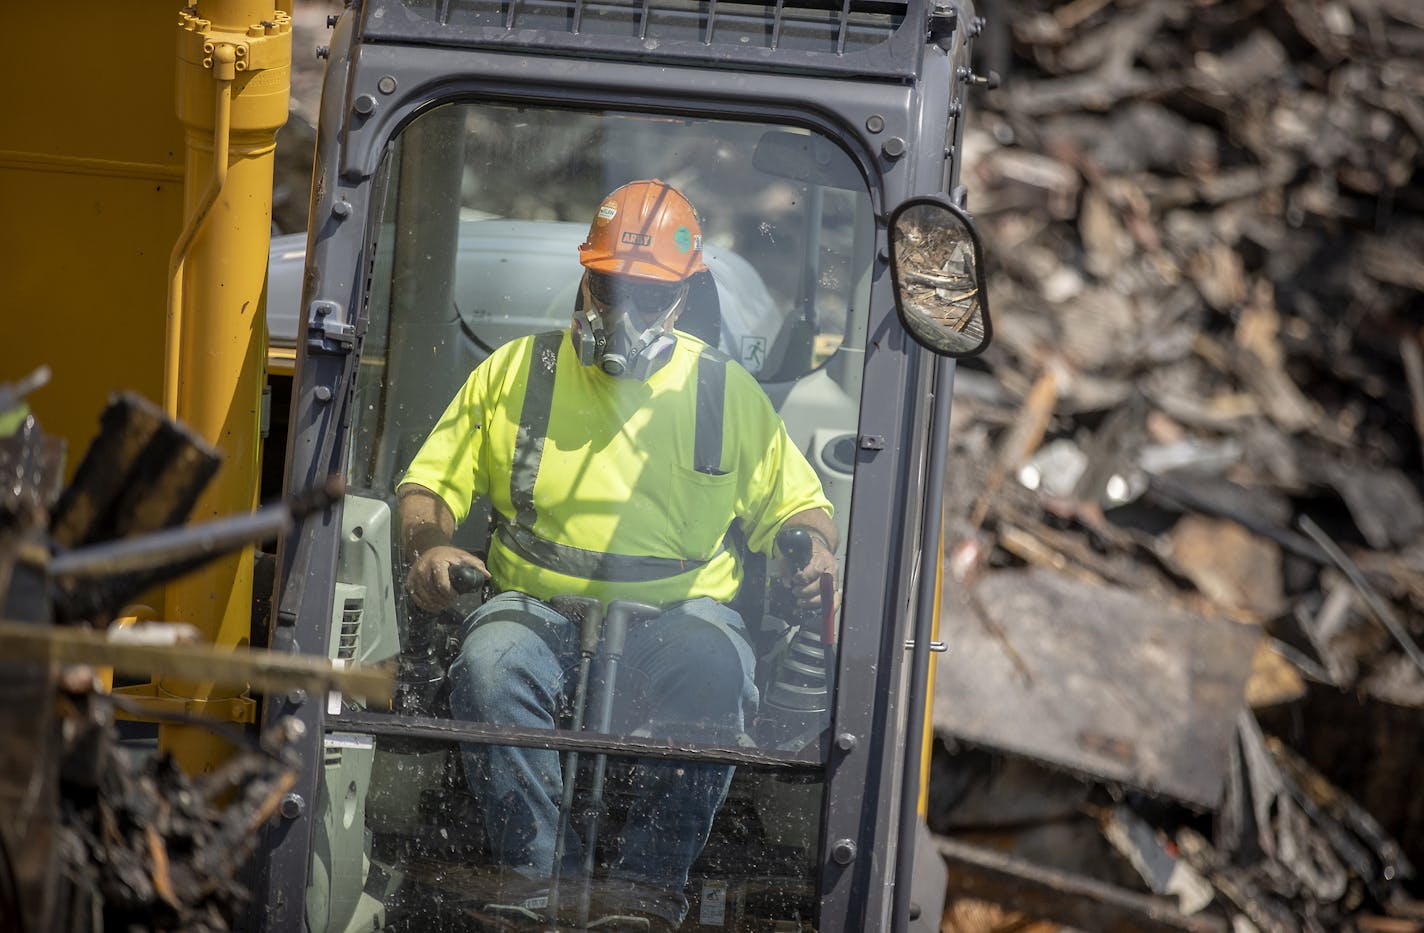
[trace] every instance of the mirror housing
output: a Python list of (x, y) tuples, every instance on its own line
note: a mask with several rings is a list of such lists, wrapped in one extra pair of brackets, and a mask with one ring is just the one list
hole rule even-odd
[(936, 354), (958, 358), (978, 354), (988, 346), (992, 335), (981, 242), (972, 220), (943, 194), (910, 198), (894, 209), (889, 220), (890, 262), (898, 315), (904, 327), (918, 343)]

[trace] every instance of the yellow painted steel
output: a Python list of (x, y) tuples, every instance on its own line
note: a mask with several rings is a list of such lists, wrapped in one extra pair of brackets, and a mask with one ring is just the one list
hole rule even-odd
[[(10, 87), (43, 86), (44, 93), (16, 95), (0, 124), (0, 267), (6, 286), (0, 379), (14, 379), (47, 362), (55, 378), (29, 400), (47, 431), (67, 439), (70, 472), (94, 435), (107, 394), (119, 388), (163, 399), (166, 369), (174, 376), (170, 408), (223, 450), (227, 459), (213, 487), (195, 508), (195, 519), (251, 510), (258, 485), (259, 416), (266, 333), (262, 306), (270, 231), (271, 178), (276, 131), (286, 119), (290, 91), (291, 1), (203, 0), (180, 14), (173, 0), (70, 0), (61, 18), (45, 4), (15, 5), (0, 32), (0, 75)], [(253, 557), (247, 552), (167, 590), (163, 616), (192, 623), (214, 644), (235, 646), (248, 640)], [(251, 719), (251, 701), (201, 684), (167, 680), (129, 690), (183, 710)], [(165, 730), (162, 741), (190, 771), (210, 768), (226, 754), (203, 733)], [(177, 365), (166, 366), (166, 294), (179, 299), (173, 335)], [(173, 290), (168, 273), (175, 259), (183, 267)], [(194, 235), (183, 244), (186, 217)]]
[[(925, 701), (926, 705), (924, 726), (922, 738), (922, 750), (918, 812), (922, 820), (927, 817), (928, 809), (929, 780), (934, 737), (933, 715), (938, 655), (929, 652), (929, 667)], [(945, 524), (942, 511), (940, 518), (940, 530), (938, 550), (936, 555), (934, 599), (935, 613), (932, 623), (931, 642), (939, 642), (942, 599), (944, 540)]]
[(108, 393), (127, 388), (157, 401), (161, 393), (164, 277), (168, 254), (183, 220), (183, 132), (174, 112), (175, 77), (173, 24), (177, 5), (171, 0), (68, 0), (61, 16), (50, 3), (6, 4), (4, 29), (0, 29), (0, 77), (6, 87), (44, 90), (10, 95), (0, 127), (0, 270), (4, 283), (0, 380), (14, 380), (44, 363), (52, 367), (53, 379), (28, 399), (45, 430), (68, 441), (68, 475), (95, 434)]
[[(178, 114), (185, 131), (185, 215), (195, 231), (190, 244), (176, 243), (170, 268), (177, 267), (173, 345), (179, 349), (171, 381), (175, 413), (226, 454), (216, 480), (194, 508), (194, 521), (250, 511), (256, 504), (259, 475), (261, 397), (266, 340), (264, 290), (270, 241), (272, 176), (276, 132), (286, 120), (290, 92), (291, 18), (269, 0), (206, 0), (178, 15)], [(247, 644), (250, 629), (253, 553), (246, 549), (168, 587), (164, 617), (195, 625), (206, 640), (223, 647)], [(195, 727), (163, 726), (159, 742), (189, 773), (210, 770), (228, 755), (226, 743)], [(166, 678), (155, 685), (154, 696), (194, 711), (218, 706), (230, 714), (242, 692), (205, 682)], [(209, 186), (219, 186), (209, 204)], [(228, 123), (226, 139), (217, 133)]]
[(296, 352), (295, 348), (285, 347), (274, 347), (269, 345), (267, 356), (267, 371), (269, 375), (294, 376), (295, 370)]
[(194, 240), (226, 184), (230, 155), (229, 148), (231, 125), (232, 85), (235, 77), (236, 54), (233, 45), (220, 43), (213, 50), (211, 58), (215, 92), (214, 97), (212, 139), (213, 152), (210, 161), (211, 175), (196, 206), (189, 211), (182, 231), (170, 254), (165, 345), (163, 408), (168, 417), (178, 418), (182, 343), (184, 267)]

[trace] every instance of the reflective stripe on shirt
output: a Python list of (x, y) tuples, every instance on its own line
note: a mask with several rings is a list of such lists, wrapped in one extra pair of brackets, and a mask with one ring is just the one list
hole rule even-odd
[[(670, 578), (702, 567), (726, 549), (725, 541), (705, 560), (606, 553), (551, 541), (533, 532), (537, 516), (534, 491), (552, 409), (557, 367), (557, 353), (563, 333), (540, 334), (535, 340), (511, 470), (511, 501), (517, 510), (513, 523), (500, 522), (496, 532), (504, 545), (523, 560), (548, 570), (589, 580), (612, 582), (645, 582)], [(707, 347), (699, 356), (693, 464), (698, 473), (719, 474), (721, 465), (727, 357)]]
[[(501, 347), (475, 369), (450, 402), (407, 469), (401, 483), (417, 484), (439, 495), (458, 524), (464, 521), (477, 497), (488, 495), (500, 522), (531, 531), (541, 539), (590, 552), (652, 558), (658, 575), (677, 564), (686, 570), (663, 578), (644, 568), (630, 571), (620, 558), (585, 577), (574, 568), (582, 559), (529, 559), (530, 548), (496, 532), (486, 561), (498, 586), (543, 598), (572, 594), (664, 604), (705, 595), (723, 601), (734, 598), (743, 579), (739, 553), (724, 542), (730, 524), (741, 526), (748, 550), (770, 554), (775, 532), (786, 518), (811, 507), (832, 511), (812, 466), (791, 441), (776, 411), (751, 375), (692, 336), (679, 333), (673, 359), (644, 382), (609, 377), (594, 367), (580, 366), (566, 332), (520, 338)], [(526, 408), (526, 399), (547, 390), (558, 394), (557, 408), (550, 402)], [(699, 409), (721, 413), (717, 422), (699, 416)], [(544, 440), (535, 459), (532, 440), (542, 434)], [(516, 455), (523, 438), (530, 453)], [(537, 423), (549, 411), (542, 431)]]

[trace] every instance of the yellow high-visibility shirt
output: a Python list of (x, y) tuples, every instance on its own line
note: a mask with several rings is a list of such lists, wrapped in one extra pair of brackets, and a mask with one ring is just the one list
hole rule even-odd
[[(738, 555), (722, 543), (733, 520), (738, 520), (751, 550), (770, 554), (774, 535), (789, 516), (813, 507), (833, 511), (811, 466), (791, 442), (780, 418), (752, 376), (734, 362), (726, 362), (720, 476), (694, 470), (698, 359), (706, 344), (680, 332), (672, 359), (645, 381), (610, 377), (595, 366), (581, 366), (567, 331), (560, 341), (548, 428), (534, 486), (534, 534), (548, 541), (604, 554), (706, 561), (697, 568), (660, 579), (632, 582), (589, 579), (539, 566), (514, 553), (499, 534), (493, 537), (487, 564), (496, 586), (546, 599), (558, 595), (589, 595), (603, 600), (630, 599), (661, 605), (704, 595), (726, 602), (735, 596), (743, 576)], [(436, 493), (461, 523), (477, 497), (487, 494), (503, 522), (513, 522), (517, 511), (511, 493), (511, 475), (531, 364), (547, 366), (552, 360), (533, 361), (534, 336), (506, 343), (475, 369), (433, 429), (400, 482), (418, 484)]]

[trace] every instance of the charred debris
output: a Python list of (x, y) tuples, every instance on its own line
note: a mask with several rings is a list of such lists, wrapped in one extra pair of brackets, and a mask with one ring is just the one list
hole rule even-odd
[(975, 100), (963, 146), (971, 205), (994, 270), (996, 342), (982, 359), (958, 368), (946, 531), (946, 585), (929, 818), (952, 878), (944, 931), (1037, 930), (1424, 931), (1419, 868), (1424, 862), (1424, 460), (1424, 7), (1412, 0), (1010, 0), (993, 4), (976, 52), (1004, 81)]
[[(272, 539), (303, 514), (330, 504), (341, 491), (334, 486), (241, 516), (188, 526), (182, 524), (219, 466), (219, 455), (192, 432), (137, 396), (116, 394), (101, 418), (101, 431), (63, 490), (63, 444), (43, 431), (23, 399), (49, 378), (43, 370), (15, 385), (0, 385), (0, 608), (0, 733), (7, 737), (0, 761), (0, 930), (74, 933), (126, 929), (227, 931), (249, 895), (240, 873), (261, 828), (275, 814), (298, 775), (292, 746), (302, 724), (288, 719), (258, 734), (241, 726), (146, 706), (103, 682), (116, 674), (141, 681), (180, 676), (269, 690), (351, 688), (371, 696), (389, 695), (391, 673), (332, 669), (328, 663), (258, 650), (223, 650), (199, 643), (193, 627), (175, 623), (108, 624), (117, 618), (133, 622), (128, 605), (144, 591), (241, 547)], [(226, 763), (201, 776), (188, 776), (166, 756), (119, 739), (118, 719), (198, 725), (227, 739), (236, 751)], [(355, 672), (360, 684), (343, 682)]]

